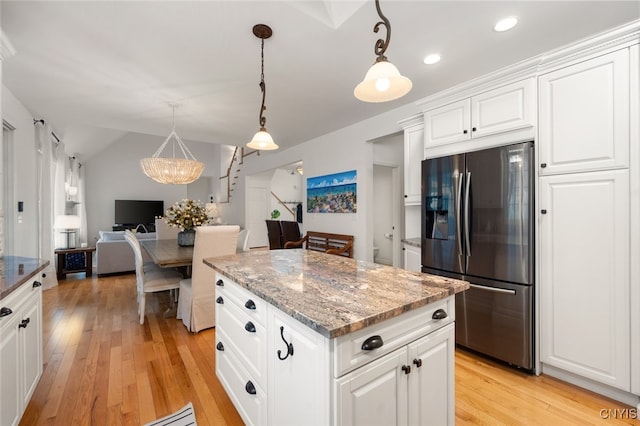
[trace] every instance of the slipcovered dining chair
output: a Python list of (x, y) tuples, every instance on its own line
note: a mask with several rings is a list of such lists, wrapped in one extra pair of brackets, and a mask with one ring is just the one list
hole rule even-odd
[(171, 227), (166, 223), (164, 218), (155, 218), (155, 227), (156, 239), (158, 240), (173, 239), (177, 239), (177, 235), (180, 229), (176, 227)]
[(220, 226), (205, 226), (197, 227), (194, 248), (192, 266), (192, 278), (184, 279), (180, 282), (180, 293), (178, 307), (177, 318), (181, 319), (189, 331), (196, 333), (201, 330), (215, 326), (215, 303), (214, 272), (212, 268), (202, 262), (204, 258), (214, 257), (235, 254), (239, 229), (239, 225), (224, 225)]
[(239, 232), (238, 237), (236, 249), (236, 253), (240, 253), (248, 251), (248, 240), (250, 231), (246, 228)]
[[(140, 325), (144, 324), (144, 318), (147, 293), (171, 290), (176, 291), (180, 286), (180, 281), (184, 276), (180, 273), (171, 269), (164, 269), (157, 267), (153, 267), (149, 265), (145, 266), (142, 256), (141, 246), (134, 234), (130, 230), (125, 230), (125, 238), (134, 252), (136, 276), (138, 311), (140, 319)], [(175, 302), (175, 296), (171, 296), (172, 306)]]

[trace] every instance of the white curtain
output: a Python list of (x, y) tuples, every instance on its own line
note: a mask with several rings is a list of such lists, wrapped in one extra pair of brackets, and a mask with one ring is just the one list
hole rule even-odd
[(77, 157), (72, 157), (71, 162), (72, 166), (71, 170), (72, 172), (72, 178), (71, 183), (77, 187), (77, 195), (71, 199), (79, 203), (76, 207), (76, 213), (81, 219), (81, 226), (78, 232), (78, 246), (84, 243), (88, 243), (86, 214), (85, 183), (85, 179), (84, 168)]
[(37, 185), (38, 207), (38, 257), (42, 260), (49, 260), (49, 265), (43, 272), (43, 284), (44, 290), (58, 285), (56, 275), (54, 250), (55, 246), (54, 215), (54, 187), (56, 167), (53, 160), (56, 147), (55, 142), (52, 137), (51, 127), (38, 121), (35, 125), (35, 138), (37, 154)]

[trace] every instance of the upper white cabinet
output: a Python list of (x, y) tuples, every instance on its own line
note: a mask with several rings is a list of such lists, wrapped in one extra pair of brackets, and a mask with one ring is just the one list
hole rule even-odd
[(624, 49), (542, 75), (539, 79), (539, 150), (540, 174), (550, 174), (629, 167), (629, 95), (630, 89), (629, 66), (629, 49)]
[(405, 205), (420, 205), (421, 201), (421, 165), (424, 158), (424, 124), (421, 123), (404, 129), (404, 197)]
[(424, 112), (425, 134), (425, 149), (441, 145), (465, 141), (470, 139), (532, 126), (535, 119), (535, 78), (530, 78), (504, 86), (428, 111)]

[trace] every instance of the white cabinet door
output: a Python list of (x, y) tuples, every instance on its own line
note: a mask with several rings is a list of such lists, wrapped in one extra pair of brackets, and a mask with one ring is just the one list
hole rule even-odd
[(421, 167), (424, 156), (424, 125), (422, 124), (404, 129), (404, 197), (405, 205), (420, 205), (421, 201)]
[(417, 247), (408, 244), (404, 244), (404, 261), (405, 269), (411, 271), (417, 272), (421, 272), (421, 248)]
[(21, 310), (23, 327), (19, 328), (22, 354), (22, 366), (21, 370), (22, 386), (23, 408), (26, 408), (42, 373), (43, 366), (42, 353), (42, 296), (40, 290), (31, 295)]
[(407, 412), (408, 375), (401, 369), (406, 366), (407, 350), (405, 346), (366, 365), (342, 377), (336, 381), (336, 424), (344, 426), (352, 425), (383, 426), (393, 425), (402, 426), (408, 424)]
[[(22, 413), (21, 409), (22, 399), (20, 395), (20, 383), (19, 350), (18, 331), (19, 317), (17, 311), (12, 313), (0, 319), (0, 420), (0, 425), (17, 425)], [(8, 307), (1, 303), (0, 301), (0, 307)]]
[(630, 390), (630, 343), (629, 296), (630, 292), (629, 271), (630, 266), (629, 249), (629, 173), (626, 169), (587, 173), (547, 176), (540, 178), (539, 199), (540, 276), (541, 318), (541, 358), (542, 362), (626, 391)]
[(474, 138), (517, 129), (533, 125), (535, 118), (535, 80), (530, 78), (486, 92), (471, 98), (471, 137)]
[(429, 148), (441, 145), (468, 140), (471, 138), (470, 126), (471, 118), (471, 104), (470, 99), (466, 99), (425, 112), (424, 116), (425, 134), (425, 148)]
[[(268, 425), (316, 425), (320, 426), (330, 424), (330, 386), (331, 374), (328, 361), (329, 351), (328, 339), (270, 305), (268, 347)], [(287, 344), (291, 345), (292, 353), (289, 353)]]
[(539, 144), (540, 174), (547, 174), (629, 167), (629, 55), (627, 48), (543, 75), (539, 79)]
[(408, 359), (412, 369), (409, 378), (409, 424), (413, 426), (424, 425), (442, 426), (455, 424), (454, 385), (455, 380), (454, 369), (455, 364), (454, 357), (455, 335), (454, 323), (452, 323), (439, 330), (414, 342), (408, 346)]

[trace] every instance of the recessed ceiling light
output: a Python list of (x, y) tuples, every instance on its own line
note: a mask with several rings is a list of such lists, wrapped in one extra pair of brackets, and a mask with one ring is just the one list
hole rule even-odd
[(502, 19), (495, 24), (494, 29), (495, 31), (500, 32), (506, 31), (511, 29), (515, 26), (516, 26), (518, 22), (518, 18), (515, 16), (511, 16), (506, 18)]
[(423, 62), (428, 65), (434, 64), (440, 61), (441, 58), (439, 54), (429, 54), (424, 58)]

